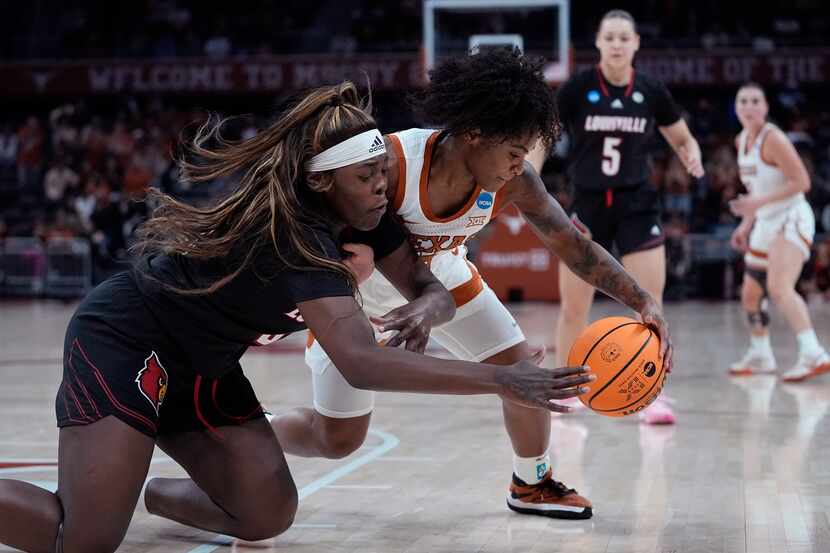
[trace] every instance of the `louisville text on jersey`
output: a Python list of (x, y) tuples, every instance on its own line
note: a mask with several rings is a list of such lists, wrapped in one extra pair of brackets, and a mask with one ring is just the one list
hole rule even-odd
[(590, 115), (586, 117), (584, 129), (587, 131), (600, 132), (616, 132), (639, 133), (645, 133), (649, 119), (641, 117)]

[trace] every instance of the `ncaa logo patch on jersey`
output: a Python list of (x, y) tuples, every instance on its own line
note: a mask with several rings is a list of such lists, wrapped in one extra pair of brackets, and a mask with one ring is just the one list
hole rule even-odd
[(601, 97), (599, 92), (596, 90), (590, 90), (587, 94), (587, 98), (589, 102), (594, 103), (594, 104), (599, 102)]
[(477, 206), (482, 209), (486, 209), (490, 208), (493, 204), (493, 196), (490, 192), (482, 191), (478, 197), (476, 203)]
[(636, 103), (641, 103), (644, 101), (644, 97), (642, 93), (639, 91), (634, 91), (632, 95), (632, 100)]

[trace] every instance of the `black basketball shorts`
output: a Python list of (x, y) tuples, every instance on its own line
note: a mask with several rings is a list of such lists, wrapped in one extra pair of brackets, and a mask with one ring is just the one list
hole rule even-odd
[(621, 257), (631, 253), (647, 250), (661, 246), (666, 241), (661, 224), (658, 192), (650, 183), (644, 183), (635, 187), (597, 192), (576, 190), (575, 199), (570, 209), (571, 219), (578, 228), (610, 252), (614, 252)]
[(263, 411), (250, 383), (238, 365), (218, 379), (202, 378), (176, 355), (175, 348), (154, 323), (130, 274), (122, 273), (107, 280), (90, 293), (81, 304), (69, 323), (65, 338), (63, 376), (56, 398), (57, 426), (62, 427), (90, 424), (111, 415), (152, 438), (169, 433), (192, 431), (215, 431), (216, 427), (240, 424), (263, 416)]

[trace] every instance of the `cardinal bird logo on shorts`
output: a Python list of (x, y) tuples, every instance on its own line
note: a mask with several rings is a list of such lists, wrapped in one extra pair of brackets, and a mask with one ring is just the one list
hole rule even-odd
[(141, 393), (152, 405), (157, 415), (167, 393), (168, 379), (168, 373), (161, 364), (157, 354), (153, 351), (145, 360), (144, 366), (139, 372), (135, 381)]

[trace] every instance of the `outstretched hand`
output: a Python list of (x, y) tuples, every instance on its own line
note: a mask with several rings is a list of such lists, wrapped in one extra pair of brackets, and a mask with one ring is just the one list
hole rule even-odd
[(589, 391), (583, 385), (595, 380), (596, 376), (590, 373), (590, 368), (585, 366), (567, 367), (552, 369), (543, 368), (538, 366), (544, 356), (544, 351), (537, 351), (532, 357), (514, 364), (503, 366), (497, 375), (497, 382), (503, 387), (499, 395), (505, 399), (529, 407), (564, 413), (571, 411), (570, 407), (554, 403), (554, 400), (562, 400), (578, 396)]
[(384, 344), (389, 347), (396, 347), (402, 343), (406, 344), (405, 349), (418, 353), (423, 353), (427, 346), (433, 322), (427, 299), (423, 298), (417, 298), (411, 302), (395, 309), (380, 317), (370, 317), (370, 321), (376, 325), (381, 332), (395, 330), (399, 331)]

